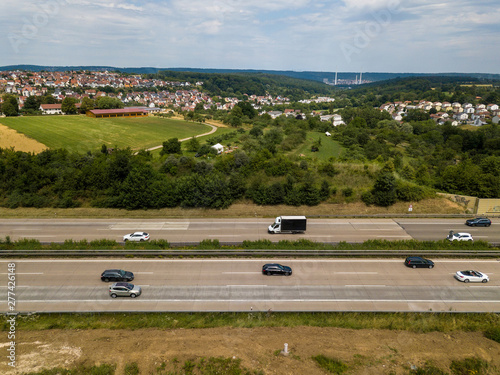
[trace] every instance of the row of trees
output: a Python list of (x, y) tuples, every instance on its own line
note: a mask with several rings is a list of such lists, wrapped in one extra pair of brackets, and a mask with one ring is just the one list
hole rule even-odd
[[(266, 194), (268, 187), (255, 181), (266, 180), (260, 173), (284, 176), (284, 171), (274, 171), (272, 165), (279, 162), (269, 152), (261, 151), (250, 157), (243, 152), (218, 158), (214, 164), (184, 156), (170, 154), (160, 166), (155, 163), (150, 153), (144, 151), (135, 156), (130, 150), (116, 150), (110, 155), (104, 147), (101, 151), (82, 155), (69, 153), (64, 150), (47, 150), (37, 155), (0, 149), (0, 205), (10, 207), (74, 207), (86, 203), (99, 207), (142, 209), (180, 206), (186, 207), (226, 208), (239, 198), (246, 197), (259, 204), (270, 204), (315, 205), (329, 197), (331, 192), (328, 183), (315, 184), (315, 171), (306, 172), (292, 162), (288, 167), (289, 175), (282, 187), (282, 195), (276, 196), (276, 201), (270, 201)], [(174, 164), (177, 170), (172, 173)]]

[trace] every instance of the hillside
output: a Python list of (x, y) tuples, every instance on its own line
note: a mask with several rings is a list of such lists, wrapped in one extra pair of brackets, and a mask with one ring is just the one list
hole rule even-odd
[[(81, 70), (98, 71), (118, 71), (126, 73), (147, 74), (155, 74), (161, 71), (193, 72), (202, 73), (218, 73), (225, 74), (229, 73), (236, 74), (260, 73), (264, 74), (285, 76), (293, 78), (317, 81), (322, 82), (325, 78), (331, 81), (335, 79), (336, 72), (306, 71), (292, 71), (272, 70), (250, 69), (227, 69), (205, 68), (171, 67), (162, 68), (150, 67), (123, 67), (101, 66), (49, 66), (20, 64), (16, 65), (1, 66), (0, 71), (17, 70), (42, 71), (77, 71)], [(383, 72), (363, 72), (363, 78), (368, 81), (380, 81), (398, 78), (430, 76), (463, 77), (470, 77), (482, 80), (500, 80), (500, 74), (480, 73), (462, 73), (458, 72), (450, 73), (439, 73)], [(361, 72), (337, 72), (337, 79), (354, 80)]]

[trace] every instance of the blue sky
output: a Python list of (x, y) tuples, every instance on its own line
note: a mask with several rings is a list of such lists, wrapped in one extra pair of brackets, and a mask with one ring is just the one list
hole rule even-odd
[(23, 64), (50, 65), (107, 65), (121, 67), (153, 66), (162, 68), (172, 67), (331, 71), (412, 72), (432, 73), (443, 72), (467, 72), (500, 73), (500, 8), (497, 0), (410, 0), (164, 0), (127, 1), (109, 0), (24, 0), (20, 2), (1, 1), (0, 6), (0, 51), (0, 65)]

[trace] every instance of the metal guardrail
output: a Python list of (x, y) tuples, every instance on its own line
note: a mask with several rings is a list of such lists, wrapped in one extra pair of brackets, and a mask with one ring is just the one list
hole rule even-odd
[(399, 257), (411, 255), (416, 255), (440, 257), (477, 257), (500, 258), (500, 250), (309, 250), (271, 249), (267, 250), (257, 249), (234, 249), (202, 250), (193, 250), (188, 250), (0, 250), (0, 257), (51, 257), (55, 256), (78, 257), (103, 257), (110, 256), (114, 257), (118, 256), (122, 257), (131, 256), (178, 257), (202, 257), (206, 256), (215, 257), (253, 257), (257, 256), (270, 257), (370, 257), (377, 256), (388, 257), (390, 256)]

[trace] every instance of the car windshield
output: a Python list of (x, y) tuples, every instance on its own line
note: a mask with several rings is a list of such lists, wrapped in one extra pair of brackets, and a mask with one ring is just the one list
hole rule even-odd
[(125, 276), (125, 274), (126, 274), (124, 270), (120, 270), (118, 271), (121, 276)]

